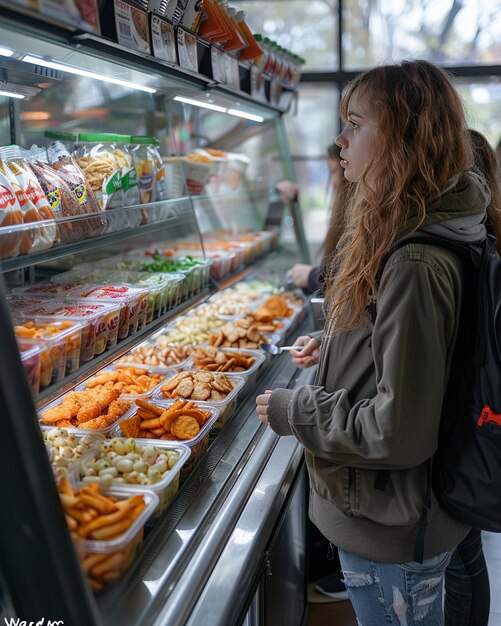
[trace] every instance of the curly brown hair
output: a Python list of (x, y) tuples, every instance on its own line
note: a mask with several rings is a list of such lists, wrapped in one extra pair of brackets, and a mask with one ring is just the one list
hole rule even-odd
[(326, 284), (326, 312), (328, 319), (334, 319), (336, 332), (351, 330), (363, 322), (368, 301), (377, 291), (376, 276), (383, 257), (400, 237), (416, 230), (423, 222), (430, 204), (441, 192), (451, 178), (472, 165), (472, 154), (461, 99), (445, 72), (427, 61), (418, 60), (377, 67), (361, 74), (348, 84), (341, 103), (341, 117), (346, 120), (350, 101), (354, 94), (370, 104), (371, 117), (377, 125), (373, 153), (368, 159), (364, 174), (352, 186), (352, 193), (347, 206), (346, 233), (329, 265)]

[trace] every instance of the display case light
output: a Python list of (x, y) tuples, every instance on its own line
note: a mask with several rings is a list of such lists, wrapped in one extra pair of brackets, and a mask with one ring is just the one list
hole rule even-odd
[(2, 46), (0, 46), (0, 56), (9, 57), (11, 57), (14, 53), (14, 51), (8, 48), (6, 48)]
[(77, 67), (68, 65), (44, 58), (31, 55), (24, 55), (21, 61), (28, 63), (77, 75), (102, 81), (108, 83), (115, 84), (149, 93), (156, 93), (157, 89), (125, 80), (124, 80), (87, 70)]
[(228, 109), (227, 114), (231, 115), (257, 122), (262, 122), (264, 121), (264, 117), (236, 109)]
[(228, 112), (226, 108), (218, 105), (213, 104), (209, 102), (196, 100), (182, 96), (175, 96), (173, 99), (177, 101), (199, 107), (224, 113)]
[(18, 93), (8, 91), (0, 90), (0, 96), (2, 96), (20, 99), (24, 99), (25, 97), (25, 95)]

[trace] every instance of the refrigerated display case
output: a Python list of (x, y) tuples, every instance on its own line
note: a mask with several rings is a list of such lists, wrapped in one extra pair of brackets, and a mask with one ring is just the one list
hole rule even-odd
[[(275, 189), (277, 181), (294, 177), (280, 110), (244, 93), (92, 35), (64, 29), (58, 21), (42, 22), (30, 9), (1, 2), (0, 20), (2, 81), (0, 85), (0, 145), (47, 148), (56, 138), (68, 152), (86, 160), (93, 142), (128, 149), (138, 177), (145, 176), (142, 203), (100, 210), (83, 216), (57, 216), (50, 224), (55, 235), (51, 244), (1, 255), (0, 315), (3, 333), (0, 369), (3, 456), (1, 480), (2, 518), (0, 541), (0, 617), (84, 626), (123, 624), (273, 624), (277, 614), (288, 615), (287, 624), (301, 623), (305, 610), (304, 468), (300, 446), (291, 438), (280, 439), (258, 422), (253, 397), (264, 388), (295, 385), (299, 374), (286, 358), (269, 359), (239, 396), (236, 414), (208, 439), (207, 449), (168, 507), (147, 524), (144, 541), (124, 575), (96, 595), (87, 586), (68, 528), (44, 445), (37, 412), (221, 290), (250, 278), (259, 281), (263, 271), (281, 272), (298, 260), (308, 260), (298, 205), (282, 208)], [(178, 270), (186, 287), (178, 291), (167, 278), (150, 294), (144, 318), (129, 320), (112, 343), (108, 336), (88, 356), (33, 394), (26, 372), (31, 354), (22, 362), (12, 320), (26, 313), (28, 288), (43, 283), (59, 286), (42, 306), (43, 310), (60, 297), (65, 273), (76, 269), (93, 281), (135, 279), (134, 294), (145, 287), (137, 271), (154, 250), (175, 251), (200, 261), (200, 267)], [(0, 248), (14, 237), (33, 239), (49, 222), (35, 222), (0, 228)], [(159, 154), (162, 163), (154, 170), (161, 193), (150, 195), (147, 179)], [(302, 331), (303, 320), (288, 331), (291, 339)], [(17, 307), (6, 295), (13, 290), (18, 294)], [(114, 133), (100, 140), (95, 133)]]

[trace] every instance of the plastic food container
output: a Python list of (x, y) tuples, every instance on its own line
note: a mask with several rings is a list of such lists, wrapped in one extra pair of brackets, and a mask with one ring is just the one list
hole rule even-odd
[[(215, 429), (221, 428), (233, 415), (236, 407), (238, 394), (246, 383), (245, 379), (240, 376), (236, 375), (229, 377), (235, 384), (233, 390), (226, 396), (224, 400), (216, 401), (213, 400), (205, 401), (187, 399), (193, 401), (203, 409), (213, 407), (218, 410), (219, 414), (217, 421), (213, 424)], [(160, 388), (163, 383), (157, 386), (151, 397), (155, 403), (162, 400), (170, 400), (174, 401), (175, 398), (169, 399), (164, 396)], [(174, 376), (169, 376), (164, 382), (169, 382), (167, 381)], [(184, 370), (188, 371), (189, 367)], [(190, 369), (190, 371), (198, 371)], [(176, 371), (174, 375), (178, 373)]]
[(208, 251), (207, 256), (212, 262), (210, 270), (210, 275), (216, 280), (221, 280), (229, 274), (231, 270), (232, 261), (235, 256), (235, 252), (228, 252)]
[(174, 275), (166, 273), (151, 273), (136, 271), (118, 271), (113, 274), (116, 280), (120, 278), (125, 282), (133, 286), (147, 289), (149, 294), (147, 304), (146, 323), (148, 323), (164, 314), (179, 303), (180, 295), (180, 289), (174, 286), (182, 281), (182, 276)]
[[(127, 484), (123, 486), (132, 491), (142, 493), (145, 488), (152, 491), (158, 496), (159, 500), (155, 513), (155, 517), (162, 513), (169, 505), (175, 496), (179, 488), (179, 483), (181, 471), (183, 466), (189, 458), (191, 453), (189, 448), (181, 442), (159, 440), (141, 439), (135, 439), (135, 445), (143, 449), (152, 447), (161, 453), (167, 451), (174, 451), (178, 453), (179, 457), (172, 468), (166, 471), (158, 482), (145, 484)], [(93, 482), (99, 482), (98, 476), (85, 479), (85, 466), (94, 462), (104, 458), (105, 454), (101, 449), (99, 445), (93, 447), (93, 449), (90, 454), (86, 454), (79, 463), (75, 465), (72, 477), (72, 481), (79, 487), (89, 481)], [(122, 484), (113, 482), (113, 486), (120, 486)]]
[(100, 263), (100, 267), (105, 268), (109, 270), (130, 271), (140, 272), (146, 275), (154, 274), (167, 275), (171, 277), (170, 290), (171, 308), (177, 306), (181, 301), (189, 296), (191, 285), (189, 278), (189, 272), (177, 270), (172, 272), (167, 271), (151, 272), (145, 272), (143, 268), (147, 264), (148, 260), (143, 257), (137, 256), (138, 252), (134, 252), (129, 255), (120, 255)]
[[(250, 350), (235, 348), (216, 348), (216, 349), (229, 354), (238, 352), (255, 359), (251, 367), (244, 371), (240, 372), (236, 372), (226, 371), (222, 372), (229, 378), (242, 378), (248, 386), (252, 386), (255, 384), (259, 371), (266, 361), (266, 357), (264, 352), (260, 350)], [(189, 370), (196, 369), (193, 358), (190, 358), (182, 369)], [(217, 403), (211, 402), (212, 405), (217, 406)]]
[[(85, 435), (98, 434), (106, 437), (110, 437), (113, 431), (121, 420), (130, 417), (133, 412), (133, 406), (132, 406), (112, 423), (108, 426), (104, 428), (96, 429), (81, 428), (77, 426), (71, 427), (63, 427), (71, 434), (80, 434)], [(59, 405), (63, 402), (64, 395), (41, 408), (37, 410), (41, 428), (47, 427), (48, 428), (58, 428), (57, 423), (52, 424), (48, 424), (42, 421), (42, 414), (49, 409)], [(80, 390), (77, 386), (76, 391)]]
[[(31, 329), (16, 325), (14, 330), (18, 339), (47, 348), (48, 355), (50, 359), (52, 373), (49, 381), (44, 383), (44, 376), (41, 374), (41, 388), (63, 379), (67, 375), (77, 370), (80, 362), (82, 324), (69, 320), (50, 323), (43, 323), (35, 317), (31, 322)], [(32, 337), (26, 336), (27, 331), (33, 333)]]
[(57, 480), (72, 473), (80, 463), (94, 453), (105, 439), (102, 434), (91, 432), (91, 434), (86, 434), (82, 432), (71, 432), (67, 429), (63, 429), (52, 426), (45, 425), (41, 425), (42, 434), (45, 446), (54, 475)]
[(47, 300), (25, 311), (22, 319), (31, 319), (35, 317), (41, 322), (55, 322), (63, 320), (70, 320), (81, 323), (82, 331), (80, 361), (85, 362), (90, 360), (95, 356), (116, 345), (117, 341), (120, 306), (116, 304), (100, 302), (100, 303), (76, 299), (72, 300), (57, 301)]
[[(174, 369), (183, 369), (190, 359), (188, 347), (173, 346), (170, 351), (168, 346), (163, 346), (151, 339), (137, 346), (112, 364), (116, 367), (121, 366), (134, 367), (148, 369), (154, 372)], [(148, 358), (149, 362), (134, 362), (134, 358), (145, 352), (149, 352), (151, 357), (155, 357), (158, 353), (158, 358)], [(187, 351), (187, 355), (177, 362), (178, 354), (174, 351), (174, 347), (179, 351)], [(167, 365), (161, 362), (167, 360)]]
[[(146, 505), (143, 510), (124, 533), (108, 541), (87, 540), (82, 539), (79, 543), (79, 552), (82, 564), (88, 576), (103, 583), (120, 577), (130, 566), (142, 544), (145, 524), (153, 514), (158, 504), (158, 495), (151, 490), (143, 488), (141, 491)], [(106, 495), (114, 497), (118, 500), (126, 499), (138, 493), (126, 487), (114, 487), (101, 492)], [(98, 561), (94, 567), (89, 567), (89, 563), (97, 560), (95, 555), (103, 555), (103, 559)]]
[(144, 375), (152, 374), (161, 377), (161, 380), (153, 385), (146, 391), (142, 393), (129, 393), (125, 392), (120, 395), (120, 400), (130, 401), (134, 401), (137, 399), (142, 399), (144, 400), (150, 398), (160, 385), (164, 383), (166, 379), (172, 377), (176, 372), (174, 369), (164, 368), (160, 371), (153, 371), (152, 368), (136, 368), (135, 365), (128, 368), (122, 365), (115, 366), (111, 365), (100, 370), (95, 374), (84, 381), (74, 388), (78, 391), (87, 389), (88, 383), (96, 377), (104, 373), (114, 371), (118, 369), (142, 369)]
[(46, 282), (28, 286), (15, 288), (12, 290), (12, 294), (17, 296), (43, 298), (59, 298), (64, 297), (72, 292), (76, 287), (80, 286), (81, 281), (65, 281), (61, 284), (57, 284)]
[[(190, 440), (184, 440), (180, 443), (188, 447), (190, 451), (190, 455), (183, 466), (181, 472), (182, 476), (188, 474), (194, 468), (208, 448), (210, 432), (219, 416), (219, 410), (214, 407), (204, 403), (196, 402), (196, 405), (205, 410), (209, 410), (211, 415), (202, 427), (196, 437)], [(166, 409), (174, 403), (174, 400), (166, 399), (152, 399), (150, 402), (156, 406)], [(136, 440), (150, 443), (150, 445), (157, 445), (157, 442), (162, 441), (158, 439), (140, 439)], [(115, 431), (115, 436), (123, 436), (119, 423)], [(132, 416), (136, 412), (132, 409)]]
[(26, 377), (33, 397), (38, 394), (40, 387), (40, 356), (42, 349), (37, 346), (25, 346), (24, 349), (21, 345), (20, 350), (20, 355), (25, 371)]
[(32, 297), (28, 295), (18, 294), (10, 294), (6, 296), (6, 300), (10, 313), (12, 317), (18, 317), (20, 313), (36, 305), (40, 304), (43, 300), (43, 298), (37, 297)]
[(74, 291), (75, 297), (87, 299), (92, 302), (117, 303), (120, 307), (120, 315), (118, 327), (118, 339), (123, 339), (131, 335), (145, 327), (149, 293), (148, 289), (144, 289), (124, 284), (117, 285), (93, 286), (85, 286), (80, 289)]

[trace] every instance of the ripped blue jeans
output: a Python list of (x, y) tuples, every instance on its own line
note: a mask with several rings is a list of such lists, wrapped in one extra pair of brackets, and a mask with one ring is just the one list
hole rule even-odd
[(445, 570), (451, 558), (452, 550), (426, 560), (422, 564), (415, 562), (394, 564), (378, 563), (364, 559), (340, 549), (339, 554), (346, 587), (360, 626), (444, 626), (443, 603), (443, 591)]

